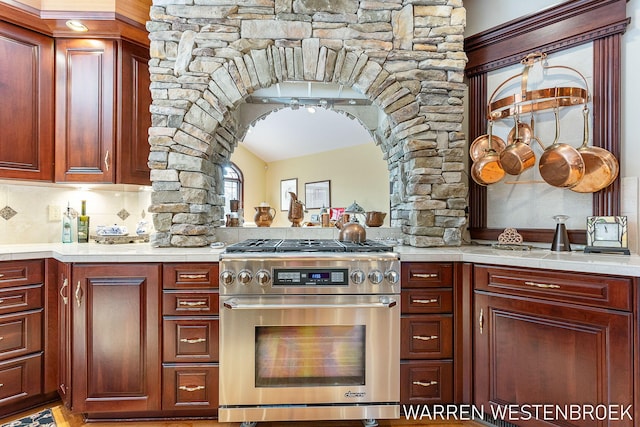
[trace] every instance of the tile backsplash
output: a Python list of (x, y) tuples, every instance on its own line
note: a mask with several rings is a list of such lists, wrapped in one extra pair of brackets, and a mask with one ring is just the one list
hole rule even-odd
[(76, 213), (80, 212), (82, 199), (87, 201), (87, 213), (90, 217), (90, 233), (95, 235), (96, 225), (125, 225), (130, 234), (135, 234), (137, 223), (143, 219), (148, 222), (147, 229), (151, 231), (152, 223), (151, 216), (147, 211), (151, 196), (150, 188), (127, 185), (95, 185), (87, 186), (63, 184), (24, 184), (11, 181), (0, 181), (0, 244), (33, 243), (56, 243), (61, 241), (61, 219), (54, 219), (56, 211), (60, 215), (69, 205)]

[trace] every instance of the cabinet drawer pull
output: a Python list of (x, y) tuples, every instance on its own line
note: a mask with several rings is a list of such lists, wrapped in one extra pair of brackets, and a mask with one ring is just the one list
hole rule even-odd
[(413, 277), (422, 278), (437, 278), (439, 274), (435, 273), (413, 273), (412, 275)]
[(2, 278), (6, 275), (5, 274), (0, 273), (0, 278)]
[(528, 281), (523, 283), (526, 285), (540, 288), (555, 289), (559, 289), (560, 287), (559, 285), (540, 283), (534, 282)]
[(68, 280), (69, 279), (65, 278), (62, 286), (60, 289), (59, 293), (62, 298), (64, 305), (67, 305), (68, 301), (68, 297), (63, 294), (64, 289), (68, 286)]
[(0, 336), (0, 341), (4, 339), (4, 336)]
[(178, 276), (182, 279), (205, 279), (207, 278), (207, 274), (181, 274)]
[(191, 344), (205, 342), (208, 340), (205, 338), (183, 338), (179, 340), (181, 341), (180, 342)]
[(0, 387), (3, 387), (5, 385), (2, 383), (0, 383)]
[(413, 385), (417, 385), (425, 387), (434, 386), (432, 385), (436, 385), (439, 383), (436, 381), (425, 382), (417, 381), (413, 381), (412, 383)]
[(422, 336), (414, 335), (412, 338), (414, 339), (426, 341), (434, 340), (439, 338), (440, 337), (436, 335), (428, 336)]
[(437, 303), (439, 299), (435, 298), (433, 299), (414, 299), (410, 302), (414, 303), (425, 304), (430, 304)]
[(108, 173), (110, 165), (109, 158), (109, 150), (107, 150), (105, 156), (104, 160), (105, 168)]
[(206, 387), (202, 385), (197, 385), (199, 386), (179, 386), (179, 389), (185, 391), (189, 392), (193, 392), (201, 390), (204, 390)]
[(193, 307), (198, 306), (203, 306), (207, 304), (207, 302), (205, 301), (179, 301), (178, 305), (181, 306)]
[(0, 299), (0, 304), (3, 304), (4, 302), (4, 300), (2, 299)]
[(478, 318), (479, 326), (479, 332), (482, 336), (483, 332), (484, 320), (484, 315), (482, 307), (479, 314), (479, 320)]

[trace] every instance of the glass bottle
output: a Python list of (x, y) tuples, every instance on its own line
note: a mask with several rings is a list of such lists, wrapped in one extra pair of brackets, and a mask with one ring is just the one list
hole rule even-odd
[(62, 221), (62, 243), (72, 243), (73, 239), (72, 218), (70, 206), (68, 206), (66, 210), (63, 214)]
[(81, 200), (81, 213), (78, 217), (77, 221), (77, 225), (78, 243), (88, 243), (89, 239), (89, 217), (86, 213), (86, 200)]

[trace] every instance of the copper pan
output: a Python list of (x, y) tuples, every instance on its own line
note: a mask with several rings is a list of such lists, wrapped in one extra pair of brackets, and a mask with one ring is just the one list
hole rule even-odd
[[(532, 135), (531, 128), (527, 125), (519, 121), (516, 115), (516, 123), (510, 134), (508, 139), (510, 143), (500, 154), (500, 163), (505, 172), (511, 175), (518, 175), (535, 165), (535, 155), (532, 149), (529, 145)], [(520, 134), (521, 129), (525, 131), (525, 135)]]
[(583, 108), (584, 121), (583, 142), (578, 151), (582, 157), (585, 165), (585, 172), (583, 177), (578, 184), (570, 188), (574, 192), (585, 193), (596, 192), (610, 185), (616, 178), (619, 172), (619, 165), (617, 159), (612, 153), (605, 149), (600, 147), (588, 146), (589, 135), (588, 130), (588, 117), (589, 111), (587, 107)]
[[(489, 149), (484, 151), (483, 156), (476, 161), (474, 161), (471, 167), (471, 177), (477, 184), (485, 186), (498, 182), (504, 177), (505, 173), (500, 163), (500, 158), (496, 150), (489, 146)], [(488, 142), (493, 140), (492, 129), (492, 121), (489, 124)]]
[(583, 177), (585, 172), (585, 164), (578, 150), (570, 145), (558, 142), (559, 136), (559, 124), (558, 109), (554, 108), (555, 122), (555, 138), (553, 143), (545, 149), (540, 158), (539, 165), (539, 171), (544, 181), (553, 186), (564, 188), (570, 188), (578, 184)]
[(504, 140), (498, 136), (492, 134), (492, 127), (493, 123), (491, 120), (488, 125), (488, 134), (485, 134), (478, 137), (471, 143), (469, 152), (471, 158), (474, 162), (480, 160), (491, 148), (498, 154), (503, 151), (506, 146), (506, 144)]

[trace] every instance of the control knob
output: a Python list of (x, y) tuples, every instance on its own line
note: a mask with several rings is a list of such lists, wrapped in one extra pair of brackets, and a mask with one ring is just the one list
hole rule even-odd
[(250, 271), (246, 270), (243, 270), (238, 273), (238, 280), (241, 284), (246, 285), (250, 283), (252, 279), (252, 275)]
[(271, 277), (270, 273), (266, 270), (262, 269), (263, 270), (259, 270), (256, 274), (256, 279), (258, 283), (262, 286), (266, 285), (270, 282), (271, 278)]
[(382, 273), (378, 270), (372, 270), (369, 274), (369, 281), (373, 284), (377, 284), (381, 283), (384, 277)]
[(363, 271), (358, 269), (358, 270), (353, 271), (351, 274), (351, 278), (354, 283), (358, 285), (363, 283), (364, 282), (366, 277), (364, 272)]
[(388, 282), (392, 284), (394, 284), (398, 283), (399, 279), (399, 275), (397, 271), (393, 270), (388, 270), (385, 274), (385, 276)]
[(226, 270), (220, 274), (220, 279), (222, 283), (226, 286), (227, 286), (231, 285), (234, 281), (235, 280), (235, 276), (233, 272)]

